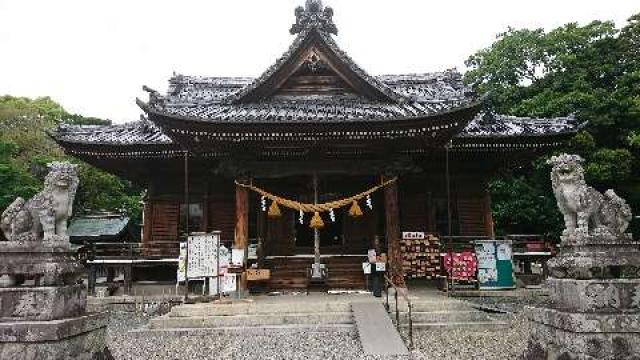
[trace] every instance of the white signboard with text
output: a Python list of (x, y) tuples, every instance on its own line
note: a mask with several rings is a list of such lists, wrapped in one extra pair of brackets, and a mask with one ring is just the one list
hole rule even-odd
[(187, 246), (187, 275), (188, 279), (210, 277), (217, 276), (218, 268), (218, 254), (220, 243), (220, 233), (211, 233), (209, 234), (202, 234), (192, 235), (188, 237)]

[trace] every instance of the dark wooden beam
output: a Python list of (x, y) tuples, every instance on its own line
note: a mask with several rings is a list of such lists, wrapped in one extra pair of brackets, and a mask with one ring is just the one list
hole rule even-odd
[[(248, 191), (246, 187), (236, 186), (236, 222), (234, 238), (234, 248), (243, 250), (245, 255), (244, 258), (244, 266), (246, 269), (247, 261), (248, 235)], [(238, 280), (238, 290), (241, 296), (245, 295), (247, 291), (247, 281), (246, 272), (243, 272)]]
[(398, 286), (402, 287), (406, 287), (402, 265), (402, 256), (400, 248), (401, 233), (400, 228), (398, 198), (398, 183), (394, 182), (385, 187), (384, 191), (385, 207), (385, 224), (385, 228), (388, 250), (388, 261), (393, 282)]

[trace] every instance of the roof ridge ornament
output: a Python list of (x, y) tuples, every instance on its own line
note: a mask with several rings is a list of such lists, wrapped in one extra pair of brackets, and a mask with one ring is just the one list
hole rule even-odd
[(296, 23), (292, 25), (290, 31), (291, 35), (300, 33), (306, 29), (313, 28), (331, 34), (337, 35), (338, 31), (336, 26), (333, 22), (333, 9), (330, 7), (324, 7), (321, 0), (306, 0), (305, 7), (300, 6), (295, 9)]

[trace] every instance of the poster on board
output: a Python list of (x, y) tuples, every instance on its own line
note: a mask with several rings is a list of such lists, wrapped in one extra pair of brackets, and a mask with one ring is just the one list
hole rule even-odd
[(479, 288), (483, 290), (498, 289), (509, 289), (514, 288), (512, 252), (512, 245), (511, 241), (505, 240), (484, 240), (475, 242), (475, 250), (478, 261), (478, 276)]
[(190, 279), (216, 276), (218, 269), (218, 253), (220, 242), (220, 238), (219, 233), (212, 233), (210, 234), (202, 234), (192, 235), (188, 237), (187, 246), (187, 277)]

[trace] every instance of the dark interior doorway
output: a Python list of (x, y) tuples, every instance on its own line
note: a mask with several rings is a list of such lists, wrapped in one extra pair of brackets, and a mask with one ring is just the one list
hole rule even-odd
[[(332, 222), (328, 213), (321, 214), (325, 227), (320, 230), (320, 247), (330, 247), (341, 246), (343, 243), (343, 224), (342, 217), (337, 215), (336, 213), (335, 222)], [(314, 248), (314, 230), (309, 225), (312, 214), (305, 214), (304, 222), (302, 225), (296, 217), (296, 247), (303, 248)]]

